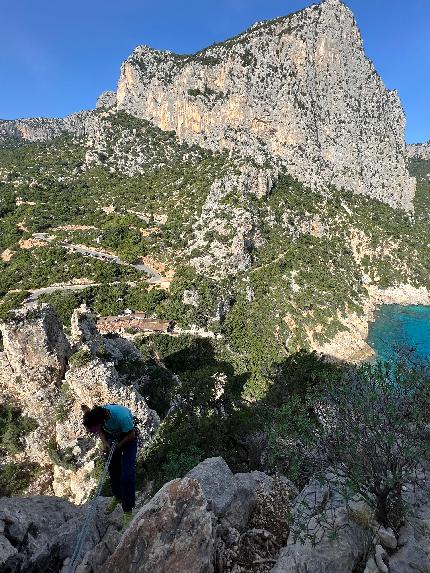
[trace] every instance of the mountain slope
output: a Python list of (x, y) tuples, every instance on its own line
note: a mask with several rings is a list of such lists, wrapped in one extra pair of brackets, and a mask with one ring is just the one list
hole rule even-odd
[[(85, 301), (100, 314), (116, 314), (131, 305), (138, 310), (221, 334), (245, 366), (254, 372), (259, 385), (272, 365), (301, 347), (320, 349), (341, 331), (354, 330), (349, 317), (361, 314), (373, 289), (399, 285), (428, 286), (428, 220), (425, 215), (428, 196), (420, 195), (418, 222), (397, 206), (412, 207), (414, 180), (406, 171), (403, 137), (404, 116), (396, 95), (386, 90), (363, 51), (360, 35), (350, 11), (338, 0), (326, 0), (297, 14), (255, 25), (246, 33), (190, 57), (140, 48), (123, 64), (118, 92), (102, 94), (95, 111), (79, 113), (75, 120), (21, 120), (7, 123), (8, 145), (0, 150), (1, 232), (1, 275), (2, 313), (25, 297), (25, 290), (77, 282), (95, 285), (76, 294), (67, 292), (50, 296), (66, 321), (73, 305)], [(82, 247), (101, 250), (129, 262), (144, 262), (173, 278), (169, 294), (150, 297), (145, 275), (132, 267), (82, 256)], [(70, 252), (69, 245), (80, 245), (81, 252)], [(68, 130), (74, 133), (41, 142)], [(253, 120), (266, 116), (268, 124)], [(294, 132), (299, 140), (287, 139)]]

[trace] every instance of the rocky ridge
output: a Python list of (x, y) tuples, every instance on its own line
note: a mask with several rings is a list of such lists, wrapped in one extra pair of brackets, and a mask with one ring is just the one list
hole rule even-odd
[[(132, 524), (122, 533), (118, 511), (105, 515), (106, 499), (100, 498), (97, 508), (96, 523), (87, 539), (77, 573), (113, 573), (117, 571), (147, 573), (155, 571), (198, 573), (299, 573), (303, 571), (310, 573), (352, 573), (358, 569), (367, 573), (409, 573), (430, 571), (429, 546), (424, 532), (430, 513), (427, 488), (419, 493), (409, 490), (405, 492), (405, 499), (413, 509), (410, 520), (397, 534), (377, 523), (371, 508), (365, 502), (352, 499), (346, 507), (338, 491), (314, 479), (300, 492), (285, 478), (273, 478), (261, 472), (233, 474), (222, 458), (210, 458), (199, 464), (184, 477), (167, 483), (152, 498), (140, 497)], [(59, 498), (36, 497), (25, 499), (0, 499), (0, 568), (11, 573), (45, 571), (66, 573), (86, 507), (76, 507)], [(308, 531), (317, 532), (316, 544), (313, 535), (299, 541), (290, 527), (291, 517), (305, 514)]]
[(424, 142), (426, 143), (409, 144), (406, 146), (407, 156), (409, 159), (413, 159), (430, 160), (430, 141)]
[(340, 0), (327, 0), (288, 17), (256, 24), (243, 34), (190, 56), (157, 51), (145, 46), (138, 47), (122, 66), (117, 93), (117, 108), (151, 121), (164, 130), (174, 130), (180, 139), (215, 149), (235, 149), (261, 166), (267, 163), (282, 164), (290, 174), (311, 187), (332, 185), (377, 198), (392, 205), (408, 209), (412, 207), (415, 184), (406, 169), (404, 135), (405, 117), (397, 94), (386, 90), (372, 63), (365, 56), (361, 37), (351, 12)]
[(12, 143), (44, 141), (48, 141), (65, 134), (71, 134), (79, 137), (85, 135), (85, 124), (91, 112), (87, 111), (81, 111), (62, 118), (33, 118), (13, 120), (0, 120), (0, 145)]

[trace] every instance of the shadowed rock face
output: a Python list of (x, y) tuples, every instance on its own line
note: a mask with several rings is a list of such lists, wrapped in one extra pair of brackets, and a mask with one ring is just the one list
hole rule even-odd
[(408, 175), (405, 160), (404, 128), (405, 117), (397, 94), (385, 88), (373, 65), (365, 56), (360, 35), (352, 14), (339, 0), (326, 1), (287, 17), (255, 25), (242, 35), (191, 56), (184, 56), (153, 50), (145, 46), (138, 47), (122, 65), (117, 94), (117, 108), (149, 120), (165, 130), (174, 130), (181, 139), (214, 149), (235, 149), (262, 164), (268, 159), (284, 165), (292, 175), (310, 186), (331, 184), (374, 197), (392, 205), (411, 209), (416, 183)]

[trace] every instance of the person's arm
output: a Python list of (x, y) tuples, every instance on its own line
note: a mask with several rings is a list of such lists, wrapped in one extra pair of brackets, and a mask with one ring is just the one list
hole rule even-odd
[(131, 430), (125, 433), (121, 441), (117, 444), (116, 449), (116, 450), (120, 450), (121, 449), (127, 444), (131, 442), (135, 439), (136, 435), (134, 429)]

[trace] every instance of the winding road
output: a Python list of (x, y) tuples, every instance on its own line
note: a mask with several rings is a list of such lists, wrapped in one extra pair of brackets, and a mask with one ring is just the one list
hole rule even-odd
[[(103, 261), (115, 263), (121, 265), (135, 268), (137, 271), (142, 272), (151, 277), (147, 282), (151, 284), (161, 284), (167, 280), (158, 272), (144, 264), (138, 263), (133, 264), (123, 261), (115, 255), (103, 252), (86, 247), (62, 241), (57, 244), (70, 252), (78, 253), (88, 257), (96, 258)], [(90, 283), (88, 284), (76, 284), (45, 287), (33, 290), (29, 296), (25, 299), (24, 304), (29, 304), (37, 301), (40, 296), (46, 294), (51, 294), (58, 291), (77, 291), (96, 286), (100, 286), (101, 283)], [(46, 233), (34, 233), (33, 238), (40, 241), (51, 243), (54, 238)]]
[[(148, 281), (149, 283), (154, 284), (161, 283), (164, 279), (162, 275), (153, 269), (142, 263), (134, 263), (134, 264), (123, 261), (115, 255), (86, 247), (69, 243), (65, 241), (62, 241), (57, 244), (69, 251), (81, 254), (90, 257), (105, 261), (112, 262), (124, 266), (132, 267), (141, 272), (143, 272), (151, 277)], [(36, 233), (32, 236), (38, 240), (47, 242), (49, 243), (53, 241), (53, 237), (45, 233)]]

